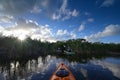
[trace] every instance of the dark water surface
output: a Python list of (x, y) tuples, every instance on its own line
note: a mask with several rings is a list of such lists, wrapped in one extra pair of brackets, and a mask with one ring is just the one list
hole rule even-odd
[(83, 59), (85, 58), (75, 61), (77, 60), (72, 60), (72, 57), (68, 57), (68, 59), (67, 59), (63, 57), (54, 56), (50, 55), (48, 55), (44, 57), (39, 57), (38, 59), (34, 59), (27, 61), (22, 62), (14, 61), (9, 64), (0, 64), (0, 80), (49, 80), (49, 79), (56, 68), (59, 64), (59, 63), (64, 62), (69, 68), (73, 74), (75, 76), (76, 80), (120, 80), (120, 58), (112, 57), (97, 58), (93, 57), (89, 59)]

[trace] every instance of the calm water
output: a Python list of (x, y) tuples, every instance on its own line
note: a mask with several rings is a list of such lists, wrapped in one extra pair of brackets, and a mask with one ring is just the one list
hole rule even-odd
[(35, 59), (27, 61), (21, 62), (14, 61), (9, 64), (4, 64), (6, 65), (0, 64), (0, 80), (49, 80), (50, 77), (56, 68), (58, 66), (60, 62), (64, 62), (70, 69), (74, 75), (76, 79), (77, 80), (120, 80), (120, 58), (111, 57), (101, 58), (98, 59), (93, 57), (89, 59), (81, 59), (80, 61), (78, 60), (72, 60), (72, 58), (71, 57), (66, 59), (62, 57), (47, 55), (47, 56), (43, 58), (44, 57), (39, 57), (39, 58), (35, 60)]

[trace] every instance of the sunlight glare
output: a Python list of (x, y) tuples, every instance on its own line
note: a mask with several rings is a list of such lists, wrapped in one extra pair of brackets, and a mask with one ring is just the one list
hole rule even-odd
[(22, 41), (26, 39), (26, 35), (30, 34), (29, 33), (29, 31), (27, 31), (19, 29), (20, 30), (16, 30), (12, 33), (14, 33), (14, 37), (15, 36), (20, 40)]
[(25, 35), (22, 35), (18, 36), (18, 39), (22, 41), (26, 39)]

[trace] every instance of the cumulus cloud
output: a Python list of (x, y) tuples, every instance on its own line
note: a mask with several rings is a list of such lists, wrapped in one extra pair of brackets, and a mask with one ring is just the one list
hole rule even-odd
[(104, 0), (104, 1), (101, 5), (101, 7), (108, 7), (114, 4), (114, 0)]
[(74, 38), (76, 38), (76, 34), (72, 32), (68, 32), (67, 30), (58, 30), (57, 33), (57, 39), (60, 40), (64, 40)]
[(37, 0), (0, 0), (0, 10), (1, 14), (14, 15), (26, 12), (31, 10), (33, 7), (36, 1)]
[(20, 19), (17, 21), (17, 25), (16, 25), (12, 27), (4, 28), (1, 26), (0, 29), (0, 33), (4, 36), (10, 36), (19, 37), (17, 38), (22, 37), (28, 37), (28, 36), (32, 38), (33, 39), (37, 39), (43, 41), (55, 42), (56, 40), (56, 39), (52, 33), (52, 31), (49, 27), (48, 25), (38, 25), (37, 22), (35, 22), (31, 20), (28, 20)]
[(15, 26), (11, 28), (12, 27), (6, 28), (9, 30), (24, 29), (27, 29), (25, 30), (32, 28), (30, 29), (38, 28), (38, 26), (39, 26), (37, 22), (30, 20), (26, 20), (21, 18), (19, 19), (18, 19)]
[(93, 34), (92, 34), (89, 36), (85, 36), (84, 38), (89, 41), (94, 41), (92, 42), (96, 41), (100, 40), (100, 39), (105, 37), (112, 36), (120, 34), (120, 25), (116, 25), (110, 24), (112, 25), (109, 25), (106, 27), (105, 28), (103, 31)]
[(63, 21), (71, 18), (72, 17), (76, 17), (80, 14), (79, 13), (76, 9), (72, 10), (71, 10), (67, 8), (68, 4), (67, 5), (68, 1), (69, 0), (63, 0), (63, 2), (59, 10), (57, 10), (54, 14), (53, 12), (52, 19), (55, 20), (59, 20), (59, 19), (63, 20)]
[(58, 30), (57, 33), (58, 36), (62, 36), (68, 34), (67, 30)]
[(1, 33), (4, 29), (1, 25), (0, 27), (0, 31)]
[(51, 17), (53, 13), (57, 9), (59, 4), (63, 2), (59, 0), (51, 0), (53, 1), (47, 0), (0, 0), (0, 15), (9, 15), (14, 16), (22, 14), (28, 12), (35, 13), (33, 14), (38, 13), (39, 13), (43, 12), (45, 16), (46, 15)]
[[(29, 36), (33, 39), (41, 39), (43, 41), (47, 40), (51, 41), (55, 41), (58, 39), (53, 35), (52, 30), (48, 25), (41, 25), (36, 22), (32, 20), (20, 19), (17, 18), (22, 16), (21, 15), (21, 13), (24, 18), (24, 16), (23, 14), (27, 12), (27, 13), (30, 12), (33, 14), (38, 13), (45, 13), (42, 15), (46, 15), (46, 14), (54, 19), (59, 19), (64, 20), (68, 19), (72, 17), (77, 17), (79, 14), (79, 12), (75, 9), (72, 10), (68, 9), (68, 1), (66, 0), (51, 0), (53, 1), (47, 0), (15, 0), (0, 0), (0, 29), (0, 33), (5, 36), (13, 36), (17, 37), (21, 35), (27, 37), (25, 36)], [(65, 34), (62, 34), (60, 35), (69, 38), (75, 38), (76, 35), (72, 32), (68, 32), (67, 30), (62, 32)], [(58, 30), (59, 36), (61, 32), (59, 31)], [(12, 24), (7, 24), (7, 23), (11, 23)], [(58, 37), (57, 33), (56, 36)], [(12, 21), (14, 22), (11, 22)], [(16, 25), (13, 25), (14, 24)]]
[[(37, 13), (45, 13), (43, 14), (55, 20), (61, 19), (62, 20), (66, 20), (72, 17), (77, 17), (79, 13), (76, 9), (71, 10), (67, 8), (68, 4), (68, 1), (66, 0), (60, 0), (62, 1), (58, 0), (51, 0), (53, 1), (47, 0), (0, 0), (0, 13), (1, 11), (0, 15), (7, 15), (14, 16), (28, 12), (30, 12), (34, 14)], [(59, 5), (62, 4), (61, 6)]]
[(11, 23), (11, 21), (15, 18), (13, 16), (5, 15), (4, 16), (0, 16), (0, 23)]
[(35, 39), (43, 41), (56, 42), (58, 40), (65, 40), (73, 38), (76, 38), (76, 34), (75, 33), (71, 31), (71, 32), (66, 31), (68, 30), (58, 30), (56, 34), (53, 34), (53, 32), (49, 25), (45, 24), (47, 25), (40, 25), (36, 22), (31, 20), (19, 19), (18, 19), (15, 25), (10, 27), (5, 27), (7, 28), (0, 26), (0, 34), (2, 34), (2, 36), (9, 36), (18, 37), (16, 38), (21, 39), (21, 37), (24, 38), (30, 37), (31, 39)]
[(76, 34), (72, 32), (70, 34), (71, 38), (76, 38)]
[(92, 18), (88, 18), (88, 19), (80, 24), (78, 31), (80, 31), (84, 30), (86, 24), (87, 24), (94, 21), (94, 19)]

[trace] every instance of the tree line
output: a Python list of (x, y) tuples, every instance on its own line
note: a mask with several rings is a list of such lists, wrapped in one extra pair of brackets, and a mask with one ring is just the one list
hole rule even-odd
[(66, 48), (70, 48), (76, 55), (84, 54), (82, 55), (87, 54), (93, 55), (96, 54), (102, 54), (111, 53), (113, 54), (117, 52), (119, 55), (120, 51), (120, 42), (119, 44), (109, 43), (110, 44), (106, 43), (96, 42), (94, 43), (88, 42), (84, 39), (72, 39), (64, 41), (58, 41), (54, 43), (46, 42), (48, 41), (42, 42), (39, 40), (33, 40), (29, 37), (27, 38), (23, 41), (21, 41), (14, 37), (6, 37), (0, 36), (0, 59), (3, 60), (5, 59), (10, 60), (18, 60), (20, 61), (22, 59), (29, 59), (41, 56), (44, 56), (48, 54), (56, 54), (57, 52), (58, 47), (61, 51), (62, 53), (64, 49), (64, 45)]

